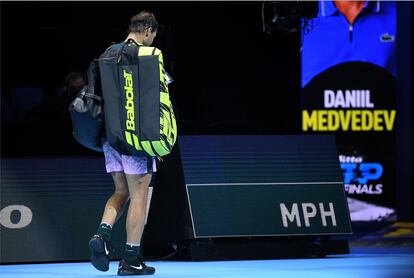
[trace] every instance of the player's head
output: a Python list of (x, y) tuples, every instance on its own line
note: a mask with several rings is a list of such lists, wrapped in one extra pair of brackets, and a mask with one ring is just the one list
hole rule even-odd
[(158, 27), (158, 23), (153, 13), (148, 11), (143, 11), (133, 16), (130, 21), (129, 30), (130, 33), (137, 33), (143, 36), (143, 44), (147, 46), (151, 45), (156, 35)]

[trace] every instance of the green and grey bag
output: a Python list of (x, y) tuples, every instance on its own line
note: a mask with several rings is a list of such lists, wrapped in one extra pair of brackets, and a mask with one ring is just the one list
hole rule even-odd
[(104, 102), (104, 107), (106, 138), (111, 146), (122, 154), (133, 156), (161, 157), (170, 153), (177, 139), (177, 125), (169, 94), (163, 62), (163, 57), (161, 51), (154, 47), (149, 47), (136, 44), (132, 39), (122, 43), (111, 46), (99, 59), (99, 65), (101, 84)]

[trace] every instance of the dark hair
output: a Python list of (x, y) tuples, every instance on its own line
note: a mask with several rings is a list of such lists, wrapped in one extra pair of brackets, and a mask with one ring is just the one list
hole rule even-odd
[(86, 84), (87, 80), (86, 75), (80, 72), (70, 72), (65, 78), (65, 86), (68, 87), (71, 81), (74, 80), (79, 79), (77, 78), (82, 78), (85, 82)]
[(148, 11), (143, 11), (135, 15), (131, 18), (128, 32), (139, 33), (144, 33), (147, 29), (151, 32), (153, 32), (157, 31), (158, 25), (158, 23), (153, 13)]

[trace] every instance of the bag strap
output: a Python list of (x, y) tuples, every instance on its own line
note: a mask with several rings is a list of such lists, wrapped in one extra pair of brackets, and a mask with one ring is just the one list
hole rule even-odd
[(139, 44), (136, 42), (134, 42), (136, 41), (131, 38), (129, 38), (126, 42), (126, 44), (131, 43), (135, 44), (137, 46), (141, 45)]
[(94, 59), (90, 64), (87, 71), (88, 87), (88, 93), (91, 94), (95, 95), (95, 91), (96, 79), (98, 78), (99, 74), (99, 69), (98, 60), (96, 59)]
[(147, 164), (147, 172), (149, 173), (153, 173), (153, 157), (148, 155), (146, 156)]
[(140, 44), (136, 43), (133, 39), (129, 38), (121, 48), (118, 53), (117, 63), (119, 63), (121, 60), (121, 55), (124, 53), (130, 57), (131, 57), (134, 64), (138, 64), (138, 56), (139, 50), (141, 46)]

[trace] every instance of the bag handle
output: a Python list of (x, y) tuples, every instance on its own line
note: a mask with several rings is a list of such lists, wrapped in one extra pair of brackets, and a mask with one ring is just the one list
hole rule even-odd
[(138, 46), (140, 45), (136, 42), (134, 42), (136, 41), (131, 38), (129, 38), (126, 42), (126, 44), (131, 43), (136, 44), (134, 45)]

